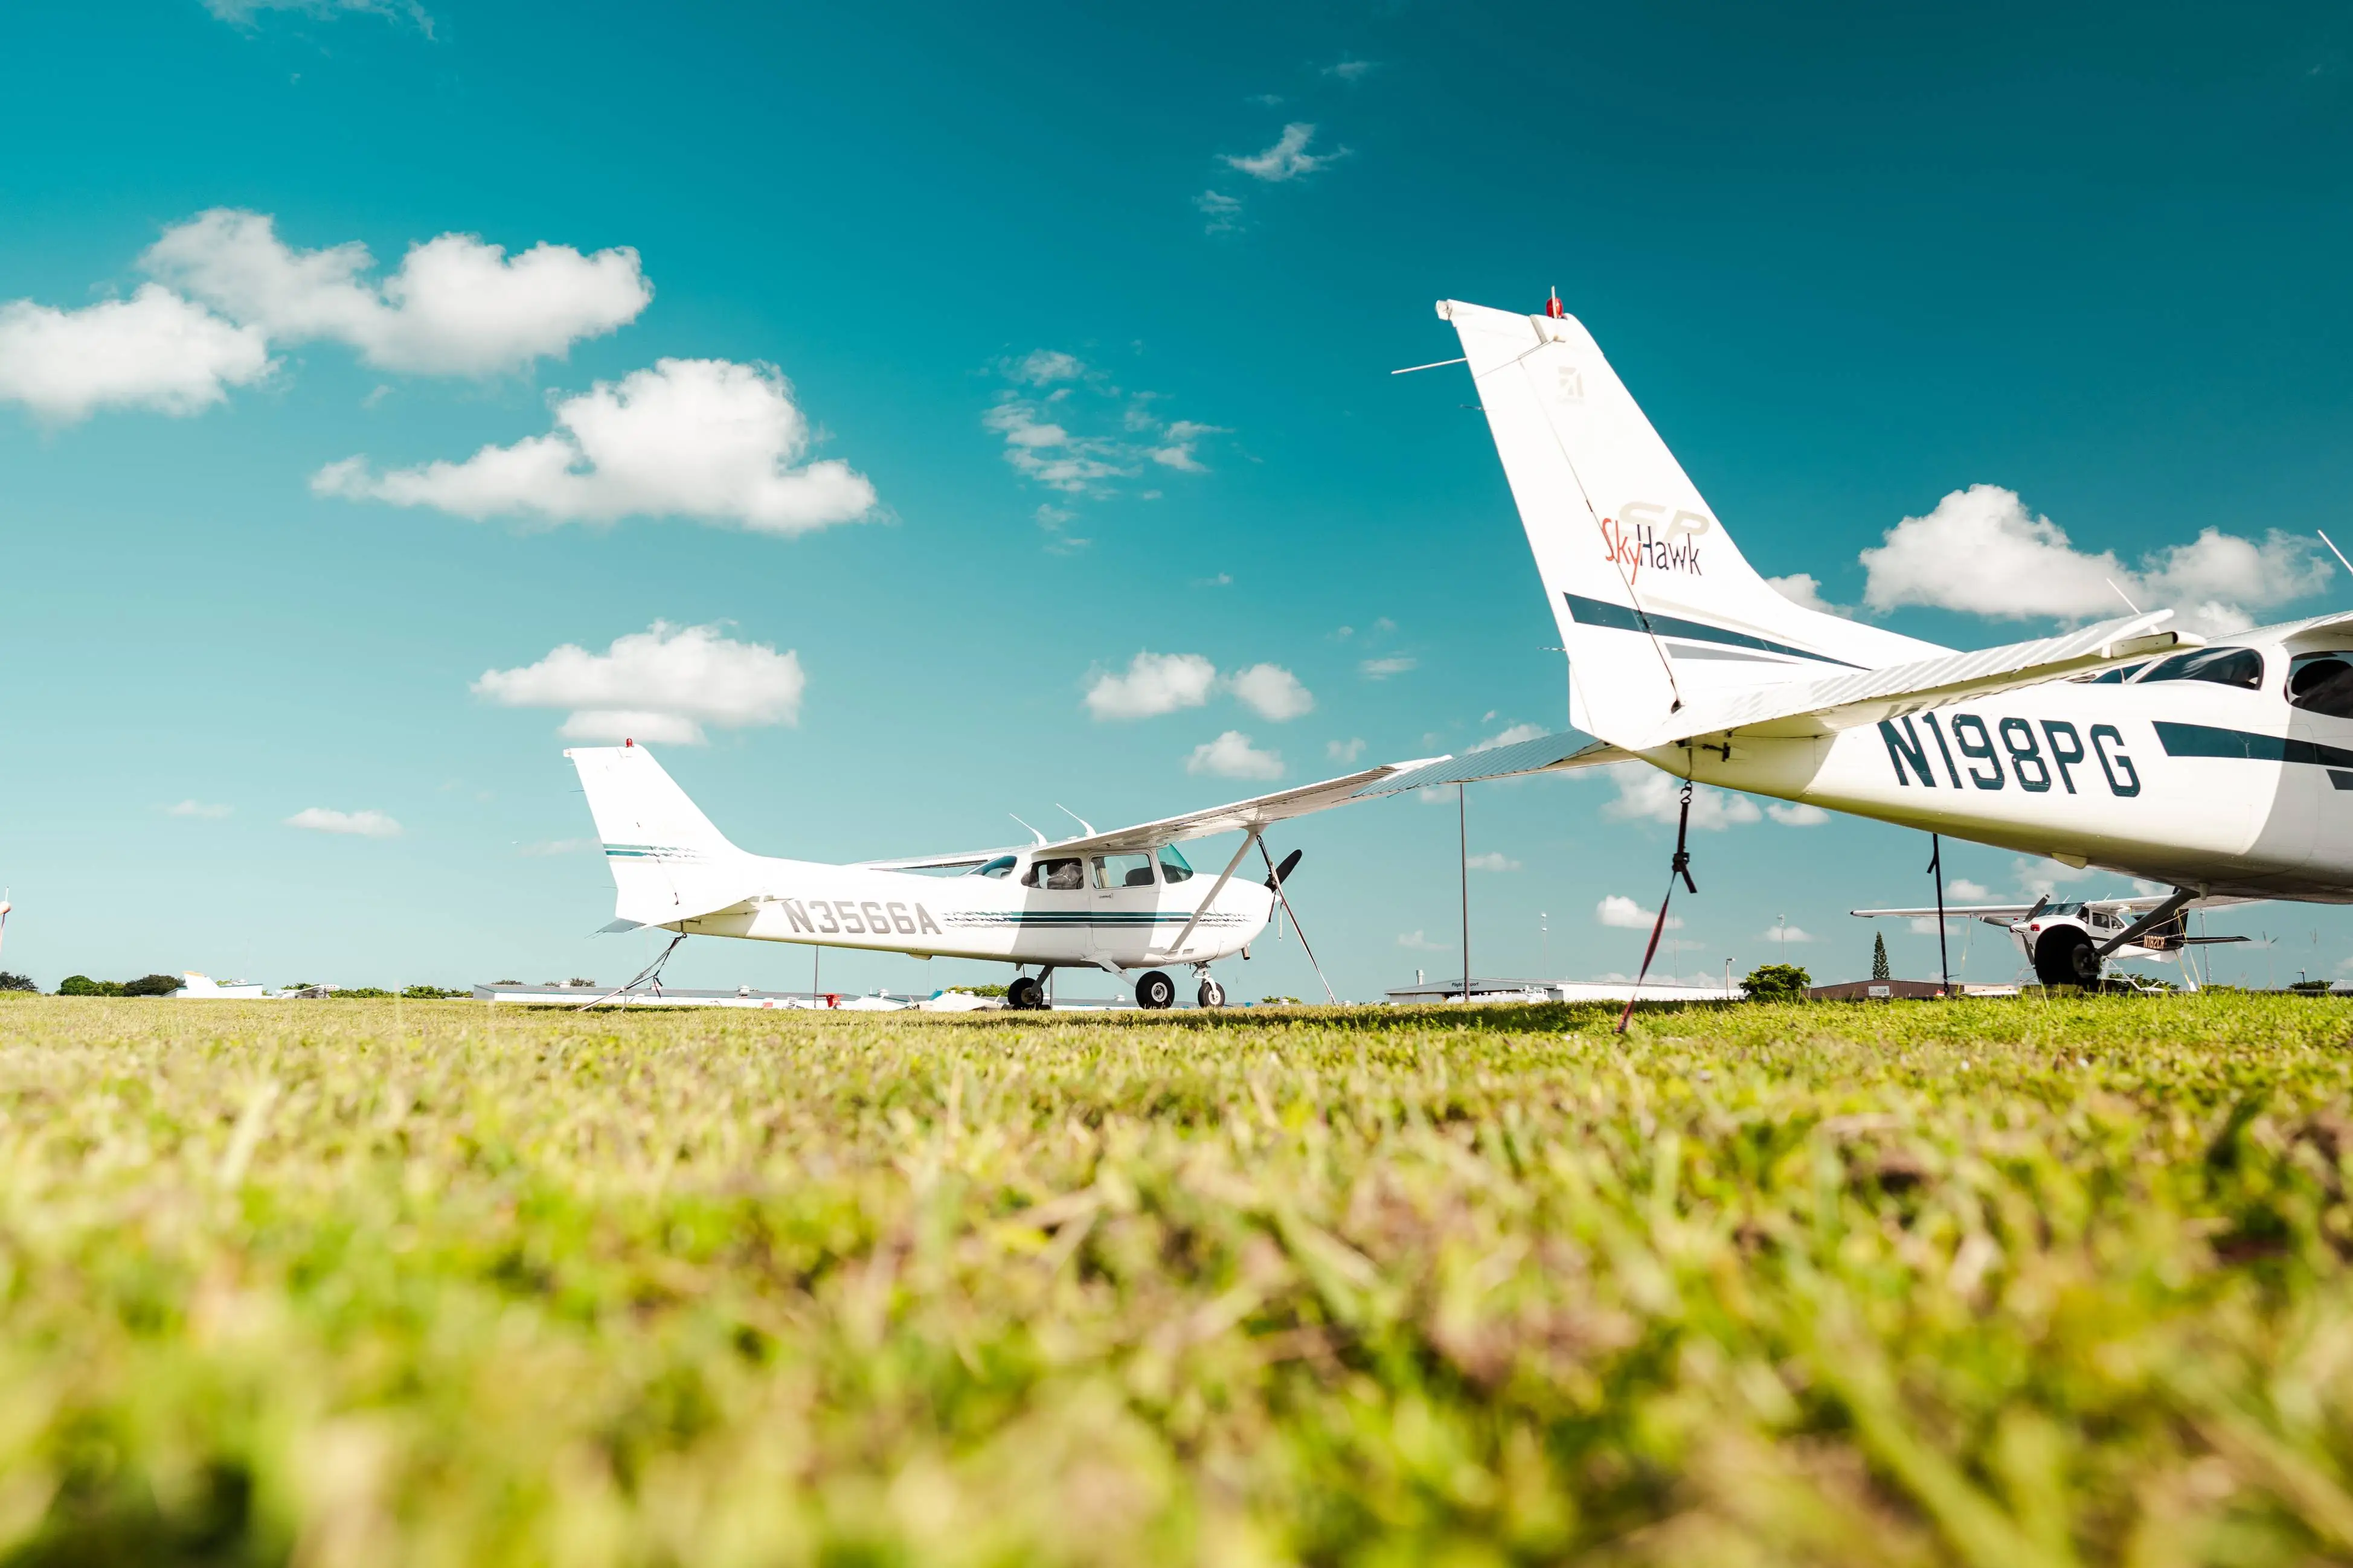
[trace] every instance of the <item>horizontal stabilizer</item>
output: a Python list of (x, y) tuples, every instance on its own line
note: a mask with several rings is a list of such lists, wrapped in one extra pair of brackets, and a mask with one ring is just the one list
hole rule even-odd
[(1812, 681), (1793, 681), (1701, 700), (1667, 716), (1643, 751), (1736, 731), (1772, 736), (1813, 737), (1886, 721), (1948, 703), (1980, 698), (2152, 657), (2200, 641), (2190, 634), (2158, 629), (2173, 613), (2168, 610), (2113, 620), (2049, 638), (1946, 656)]

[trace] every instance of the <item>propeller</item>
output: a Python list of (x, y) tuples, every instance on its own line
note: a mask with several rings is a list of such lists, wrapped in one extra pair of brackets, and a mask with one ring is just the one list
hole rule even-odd
[(1269, 869), (1266, 884), (1285, 912), (1289, 914), (1293, 929), (1298, 933), (1303, 948), (1333, 1005), (1337, 1005), (1336, 994), (1324, 976), (1284, 891), (1282, 885), (1302, 858), (1303, 852), (1295, 849), (1278, 867), (1272, 862), (1261, 837), (1257, 840), (1262, 858)]

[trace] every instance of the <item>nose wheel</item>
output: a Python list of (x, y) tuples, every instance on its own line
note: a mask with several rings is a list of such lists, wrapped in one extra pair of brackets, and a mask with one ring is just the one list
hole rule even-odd
[(1226, 1005), (1226, 994), (1222, 985), (1213, 979), (1205, 975), (1201, 979), (1197, 993), (1197, 1002), (1198, 1006), (1204, 1009), (1220, 1008)]
[(1159, 971), (1151, 971), (1140, 977), (1135, 985), (1135, 996), (1139, 1006), (1151, 1010), (1167, 1009), (1173, 1005), (1176, 994), (1175, 984), (1167, 974)]

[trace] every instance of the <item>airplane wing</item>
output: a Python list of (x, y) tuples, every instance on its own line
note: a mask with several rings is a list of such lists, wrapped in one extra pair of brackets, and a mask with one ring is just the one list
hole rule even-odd
[(871, 860), (851, 863), (851, 868), (860, 869), (913, 871), (968, 869), (981, 866), (1002, 856), (1015, 854), (1031, 846), (1024, 846), (905, 858)]
[[(1946, 918), (1977, 918), (1997, 921), (2023, 919), (2037, 907), (2029, 903), (1974, 905), (1947, 904), (1940, 910)], [(1852, 909), (1850, 915), (1863, 918), (1911, 918), (1935, 920), (1941, 912), (1936, 906), (1915, 908)], [(2152, 906), (2160, 900), (2153, 899), (2148, 901)]]
[(1259, 830), (1276, 822), (1317, 812), (1348, 803), (1385, 779), (1425, 767), (1431, 759), (1382, 764), (1349, 774), (1187, 814), (1054, 843), (1053, 852), (1075, 854), (1147, 851), (1166, 844), (1228, 832)]
[(1439, 759), (1412, 767), (1357, 789), (1356, 795), (1366, 797), (1448, 784), (1465, 784), (1548, 771), (1566, 771), (1634, 760), (1633, 753), (1573, 731)]
[(2193, 634), (2158, 629), (2172, 612), (2161, 611), (2102, 623), (2057, 637), (1885, 667), (1814, 681), (1777, 684), (1695, 700), (1669, 715), (1652, 743), (1664, 746), (1735, 731), (1776, 737), (1813, 737), (1901, 717), (1926, 709), (2094, 671), (2200, 643)]

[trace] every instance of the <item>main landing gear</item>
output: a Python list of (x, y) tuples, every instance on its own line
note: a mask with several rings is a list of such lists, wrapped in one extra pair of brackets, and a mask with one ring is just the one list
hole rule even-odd
[(1042, 978), (1022, 974), (1018, 976), (1007, 986), (1006, 1004), (1010, 1010), (1041, 1010), (1049, 1005)]
[[(1176, 984), (1166, 972), (1155, 970), (1145, 973), (1135, 981), (1134, 993), (1138, 1005), (1148, 1010), (1168, 1009), (1176, 1004)], [(1206, 1009), (1222, 1008), (1226, 1003), (1225, 988), (1204, 972), (1201, 975), (1196, 994), (1198, 1006)]]
[(2079, 928), (2063, 924), (2047, 931), (2034, 948), (2033, 965), (2039, 979), (2046, 985), (2072, 985), (2094, 991), (2100, 986), (2103, 962), (2089, 935)]

